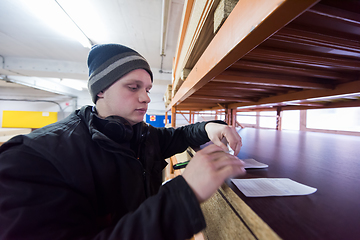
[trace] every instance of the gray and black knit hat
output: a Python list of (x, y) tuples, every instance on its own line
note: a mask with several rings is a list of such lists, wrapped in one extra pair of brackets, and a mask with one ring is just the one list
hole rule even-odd
[(150, 75), (153, 82), (153, 76), (149, 65), (145, 58), (142, 57), (139, 53), (134, 50), (122, 45), (118, 44), (103, 44), (93, 46), (90, 51), (88, 57), (89, 79), (88, 84), (88, 88), (93, 102), (96, 103), (98, 93), (106, 89), (119, 79), (128, 73), (134, 70), (139, 69), (143, 69), (147, 71)]

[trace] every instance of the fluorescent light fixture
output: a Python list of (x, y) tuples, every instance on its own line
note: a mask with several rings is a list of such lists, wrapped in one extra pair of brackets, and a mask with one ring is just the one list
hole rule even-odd
[(79, 27), (65, 11), (61, 6), (56, 0), (23, 0), (23, 4), (27, 6), (34, 14), (54, 29), (58, 31), (62, 34), (70, 38), (72, 38), (80, 42), (84, 47), (91, 48), (92, 43), (89, 39)]
[(71, 18), (80, 28), (86, 35), (87, 37), (96, 42), (107, 42), (111, 41), (109, 35), (113, 30), (108, 28), (110, 27), (103, 23), (104, 17), (100, 17), (100, 13), (107, 14), (105, 10), (104, 5), (99, 2), (99, 4), (95, 4), (95, 1), (83, 0), (56, 0)]
[(87, 81), (85, 80), (74, 79), (64, 78), (46, 78), (47, 82), (54, 82), (58, 84), (60, 84), (64, 86), (69, 87), (76, 90), (81, 91), (85, 89), (87, 89)]
[(64, 78), (60, 80), (60, 83), (64, 85), (75, 89), (81, 91), (84, 89), (87, 89), (87, 81), (83, 80), (73, 79), (71, 79)]

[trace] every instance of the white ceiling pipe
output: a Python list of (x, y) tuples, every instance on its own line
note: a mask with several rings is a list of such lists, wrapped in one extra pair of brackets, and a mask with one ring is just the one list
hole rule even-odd
[(164, 56), (165, 54), (167, 41), (167, 37), (169, 22), (169, 18), (171, 6), (171, 0), (163, 0), (162, 7), (162, 11), (161, 30), (160, 49), (160, 56)]

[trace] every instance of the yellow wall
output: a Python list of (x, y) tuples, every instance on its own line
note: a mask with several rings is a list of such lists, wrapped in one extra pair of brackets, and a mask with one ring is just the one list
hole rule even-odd
[(2, 127), (5, 128), (40, 128), (49, 124), (53, 123), (57, 121), (57, 112), (51, 112), (29, 111), (3, 111)]

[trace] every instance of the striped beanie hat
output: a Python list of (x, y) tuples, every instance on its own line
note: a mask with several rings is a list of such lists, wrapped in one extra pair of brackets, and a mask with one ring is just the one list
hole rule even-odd
[(134, 70), (139, 69), (143, 69), (147, 71), (150, 75), (153, 82), (153, 76), (149, 65), (145, 58), (142, 57), (139, 53), (134, 50), (122, 45), (118, 44), (102, 44), (100, 45), (94, 45), (91, 49), (88, 56), (89, 79), (88, 84), (88, 88), (93, 102), (96, 103), (97, 98), (97, 94), (106, 89), (110, 86), (115, 82), (128, 73)]

